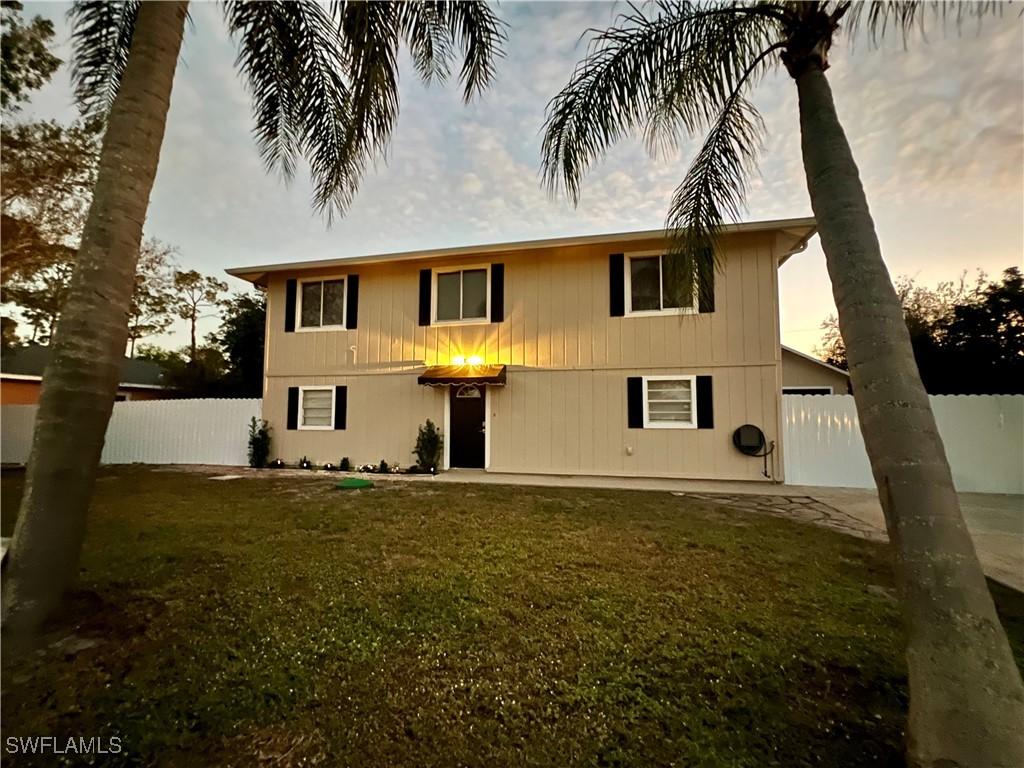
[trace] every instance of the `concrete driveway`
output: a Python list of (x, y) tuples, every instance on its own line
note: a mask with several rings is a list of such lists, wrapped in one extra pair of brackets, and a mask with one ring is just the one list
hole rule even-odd
[[(995, 494), (961, 493), (959, 497), (963, 514), (980, 559), (987, 575), (1024, 593), (1024, 496)], [(861, 489), (785, 486), (795, 492), (807, 495), (843, 513), (843, 517), (851, 517), (862, 523), (874, 538), (887, 540), (884, 519), (875, 490)]]

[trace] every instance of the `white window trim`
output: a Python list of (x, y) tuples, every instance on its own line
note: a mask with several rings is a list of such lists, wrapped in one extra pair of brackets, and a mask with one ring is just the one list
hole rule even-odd
[[(296, 308), (294, 324), (296, 332), (316, 332), (346, 330), (347, 312), (347, 301), (349, 286), (349, 274), (306, 278), (297, 280), (296, 297)], [(341, 324), (313, 326), (305, 326), (301, 325), (302, 311), (302, 286), (307, 283), (321, 283), (334, 280), (344, 280), (342, 314), (343, 320)], [(323, 306), (323, 295), (321, 291), (321, 321)]]
[[(698, 429), (697, 419), (698, 405), (698, 395), (696, 385), (696, 375), (659, 375), (655, 376), (642, 376), (643, 428), (648, 429)], [(648, 381), (690, 381), (691, 403), (691, 422), (650, 421), (649, 414)]]
[[(431, 311), (431, 324), (441, 326), (490, 324), (491, 311), (491, 264), (483, 264), (465, 265), (434, 268), (432, 272)], [(480, 318), (474, 318), (454, 320), (439, 320), (437, 316), (438, 309), (437, 292), (438, 275), (475, 270), (486, 269), (486, 302), (485, 315)], [(462, 313), (462, 284), (460, 279), (460, 316)]]
[(822, 394), (833, 395), (834, 391), (832, 386), (822, 386), (815, 385), (811, 386), (795, 386), (787, 387), (785, 385), (782, 389), (782, 394), (790, 394), (797, 390), (801, 391), (797, 394), (802, 394), (809, 390), (818, 391)]
[[(632, 310), (631, 271), (630, 263), (633, 258), (647, 258), (655, 256), (664, 257), (664, 250), (633, 252), (624, 254), (624, 268), (625, 312), (626, 317), (664, 316), (698, 314), (696, 303), (696, 290), (691, 294), (691, 307), (666, 308), (655, 310)], [(659, 264), (659, 296), (663, 301), (663, 275), (660, 261)]]
[[(334, 430), (336, 407), (336, 389), (332, 386), (299, 386), (299, 392), (300, 394), (298, 408), (298, 429), (306, 431), (317, 431)], [(304, 424), (304, 399), (306, 391), (328, 391), (331, 396), (331, 409), (330, 424), (325, 426), (307, 425)]]

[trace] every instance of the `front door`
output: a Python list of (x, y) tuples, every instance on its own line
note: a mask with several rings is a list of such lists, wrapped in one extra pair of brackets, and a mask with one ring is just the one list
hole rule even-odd
[(450, 466), (465, 468), (485, 468), (485, 426), (486, 390), (484, 386), (465, 385), (450, 387)]

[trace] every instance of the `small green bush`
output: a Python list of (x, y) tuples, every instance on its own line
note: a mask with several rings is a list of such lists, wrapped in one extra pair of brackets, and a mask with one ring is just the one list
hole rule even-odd
[(443, 445), (443, 439), (435, 424), (428, 418), (424, 424), (419, 427), (414, 452), (417, 458), (418, 466), (425, 471), (435, 468), (440, 464)]
[(339, 469), (346, 472), (351, 470), (351, 463), (349, 457), (344, 456), (339, 463)]
[(267, 464), (271, 445), (270, 428), (267, 421), (253, 417), (249, 423), (248, 459), (250, 467), (257, 468), (264, 468)]
[(385, 474), (389, 472), (389, 466), (387, 462), (383, 459), (379, 463), (378, 469), (379, 473)]

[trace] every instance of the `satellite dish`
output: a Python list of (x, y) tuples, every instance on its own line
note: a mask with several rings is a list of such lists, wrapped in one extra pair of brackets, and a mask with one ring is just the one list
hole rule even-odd
[(759, 427), (749, 424), (745, 424), (736, 429), (733, 434), (733, 442), (735, 447), (742, 453), (748, 456), (760, 456), (766, 445), (766, 439), (764, 433)]

